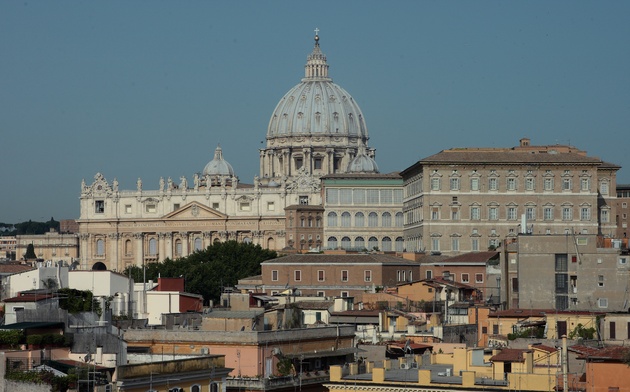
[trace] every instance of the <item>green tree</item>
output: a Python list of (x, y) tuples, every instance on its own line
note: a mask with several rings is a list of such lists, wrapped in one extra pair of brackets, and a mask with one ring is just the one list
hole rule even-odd
[[(260, 274), (262, 261), (278, 257), (276, 252), (262, 248), (258, 245), (229, 241), (215, 243), (204, 250), (197, 251), (188, 256), (174, 260), (168, 258), (161, 263), (153, 263), (146, 265), (146, 280), (156, 280), (158, 276), (167, 277), (185, 277), (185, 291), (202, 295), (205, 301), (212, 300), (216, 302), (220, 299), (222, 287), (235, 285), (239, 279)], [(137, 282), (142, 282), (144, 273), (141, 267), (133, 266), (125, 269), (125, 274), (131, 277)]]
[(34, 246), (31, 242), (30, 244), (28, 244), (25, 256), (25, 259), (29, 260), (30, 259), (36, 259), (37, 257), (35, 253)]

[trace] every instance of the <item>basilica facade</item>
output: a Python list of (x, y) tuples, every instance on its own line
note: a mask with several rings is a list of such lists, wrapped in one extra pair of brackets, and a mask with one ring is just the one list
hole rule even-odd
[[(367, 144), (369, 138), (365, 119), (359, 107), (350, 94), (333, 82), (328, 73), (329, 67), (316, 34), (313, 51), (307, 57), (304, 78), (284, 95), (272, 113), (266, 137), (266, 147), (260, 150), (260, 173), (249, 183), (242, 183), (224, 156), (220, 146), (215, 149), (213, 159), (200, 171), (189, 177), (158, 179), (153, 187), (138, 179), (135, 189), (120, 189), (117, 180), (108, 181), (103, 174), (97, 173), (91, 183), (83, 182), (81, 187), (79, 228), (81, 268), (87, 269), (100, 262), (110, 269), (120, 271), (131, 265), (137, 265), (185, 256), (219, 241), (234, 240), (258, 244), (265, 248), (279, 250), (294, 245), (293, 235), (286, 232), (285, 208), (292, 206), (323, 206), (321, 177), (338, 174), (378, 175), (378, 168), (374, 159), (376, 151)], [(308, 248), (320, 248), (328, 246), (323, 234), (324, 219), (315, 219), (313, 224), (322, 226), (320, 236), (308, 243)], [(402, 233), (402, 223), (389, 237), (398, 238)], [(397, 206), (388, 206), (397, 210), (403, 208), (401, 199)]]

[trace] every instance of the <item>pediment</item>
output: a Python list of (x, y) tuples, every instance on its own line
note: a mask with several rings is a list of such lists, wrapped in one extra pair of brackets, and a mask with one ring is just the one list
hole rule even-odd
[(170, 213), (165, 216), (164, 215), (164, 219), (226, 219), (227, 215), (221, 213), (211, 208), (201, 204), (197, 202), (192, 202), (188, 204), (183, 206), (177, 210)]

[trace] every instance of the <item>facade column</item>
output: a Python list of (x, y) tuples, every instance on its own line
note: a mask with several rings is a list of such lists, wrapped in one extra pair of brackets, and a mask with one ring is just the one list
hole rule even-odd
[(134, 233), (134, 234), (136, 253), (135, 261), (137, 266), (142, 266), (144, 262), (144, 244), (143, 240), (144, 238), (144, 234), (142, 233)]
[(325, 173), (329, 174), (334, 173), (334, 150), (332, 149), (327, 149), (326, 152), (326, 162), (327, 172)]
[(189, 254), (189, 239), (190, 237), (188, 232), (180, 232), (180, 234), (182, 242), (182, 252), (181, 257), (188, 256)]
[(80, 246), (80, 252), (79, 257), (81, 265), (83, 270), (88, 270), (88, 255), (90, 255), (90, 248), (89, 244), (90, 234), (86, 233), (82, 233), (80, 236), (81, 243)]
[(120, 271), (119, 259), (119, 253), (120, 245), (119, 247), (120, 233), (108, 233), (109, 243), (109, 250), (106, 254), (109, 260), (108, 264), (108, 269), (112, 270), (112, 269), (118, 272)]
[(165, 233), (165, 257), (163, 258), (168, 258), (172, 259), (173, 257), (173, 244), (172, 242), (173, 234), (169, 232), (170, 233)]
[(212, 245), (212, 233), (211, 231), (207, 231), (202, 233), (203, 235), (203, 249), (205, 249), (210, 246)]
[(166, 251), (165, 252), (166, 246), (165, 241), (166, 233), (162, 232), (156, 234), (158, 234), (158, 262), (164, 261), (165, 257)]

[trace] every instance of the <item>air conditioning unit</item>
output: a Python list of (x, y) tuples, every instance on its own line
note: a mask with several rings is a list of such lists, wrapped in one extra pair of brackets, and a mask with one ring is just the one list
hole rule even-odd
[(202, 347), (200, 351), (202, 355), (208, 355), (209, 353), (209, 349), (206, 347)]
[(409, 369), (409, 367), (407, 363), (401, 363), (400, 365), (400, 369)]

